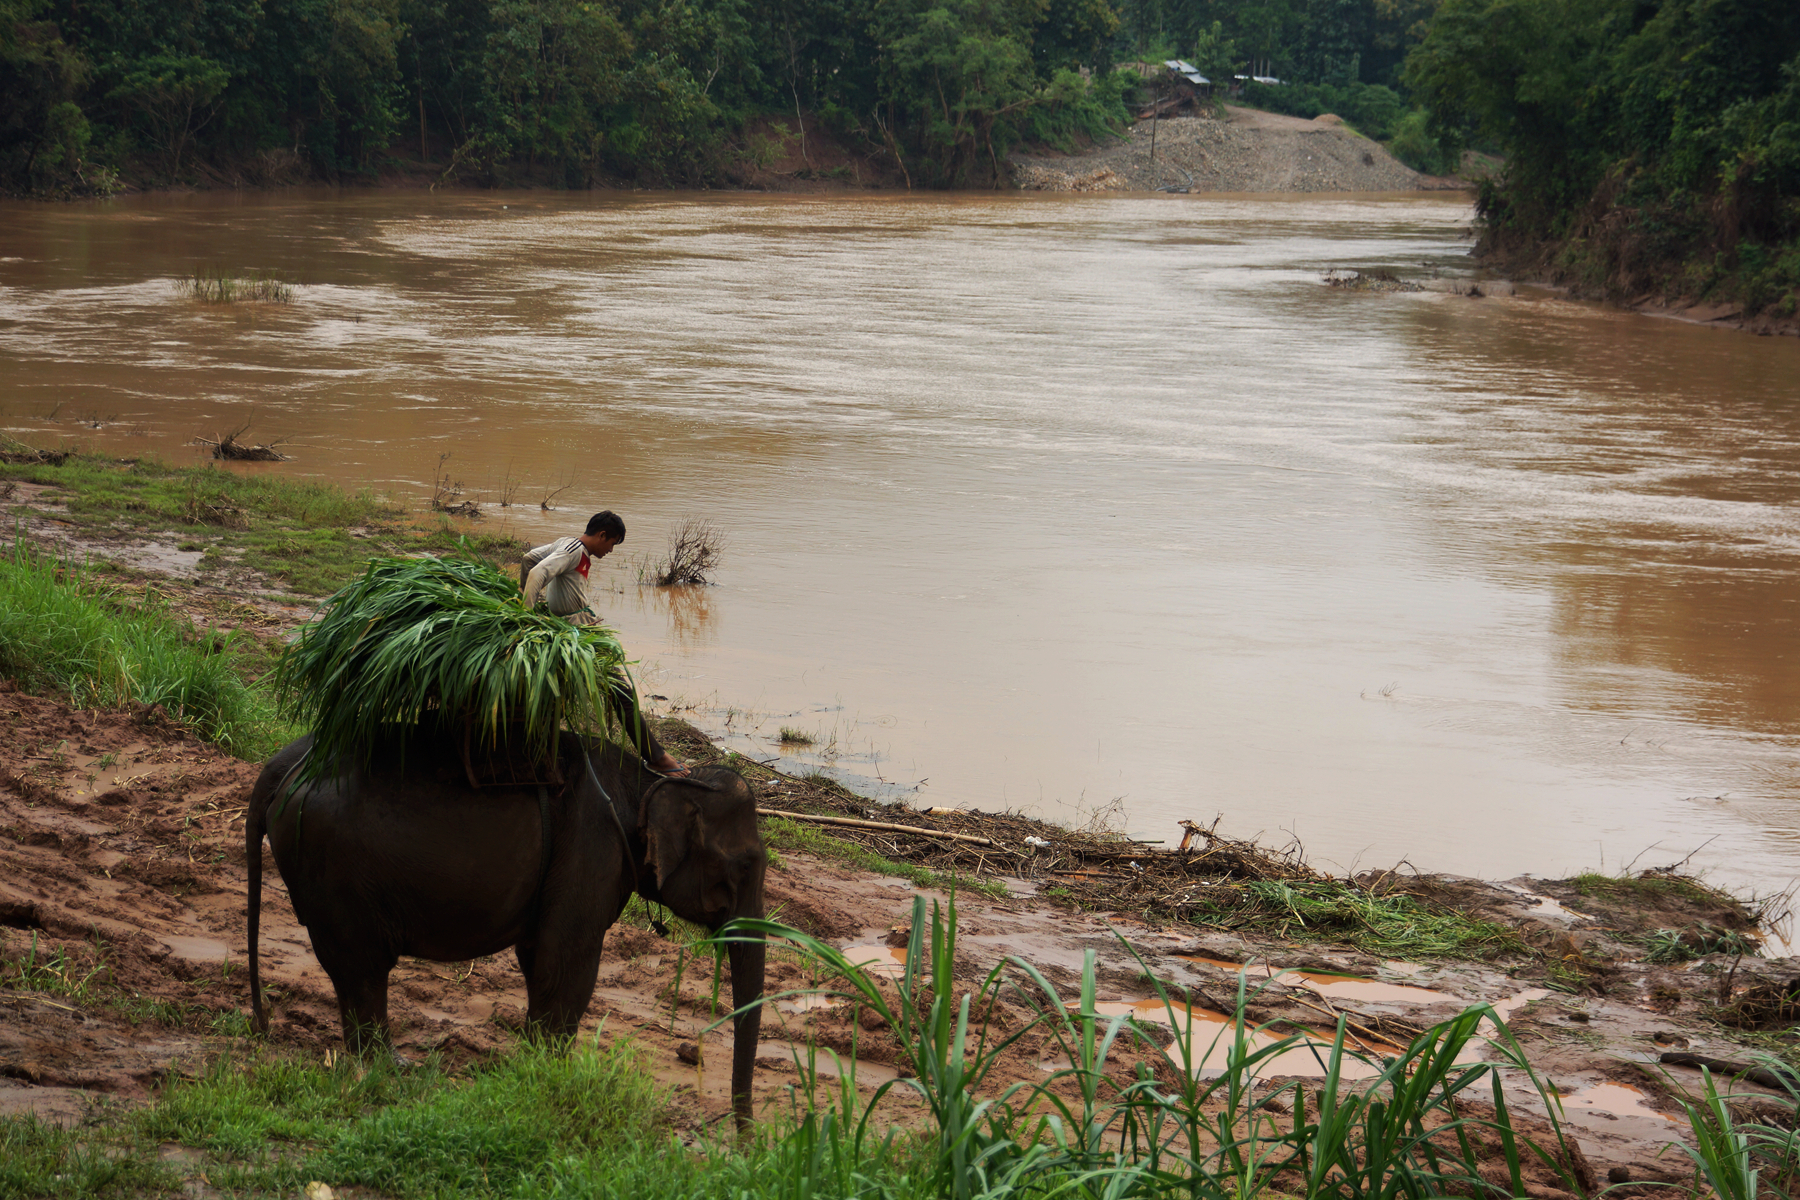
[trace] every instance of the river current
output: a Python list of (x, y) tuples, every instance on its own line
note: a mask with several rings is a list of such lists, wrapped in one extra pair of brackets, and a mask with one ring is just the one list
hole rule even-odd
[[(1326, 269), (1384, 267), (1417, 280), (1470, 275), (1464, 196), (1291, 197), (566, 195), (296, 192), (0, 207), (0, 425), (16, 437), (194, 461), (192, 439), (238, 428), (295, 456), (270, 469), (381, 489), (418, 508), (441, 466), (501, 525), (538, 544), (611, 507), (629, 523), (628, 542), (595, 573), (595, 600), (639, 659), (643, 688), (755, 757), (824, 766), (886, 795), (1083, 822), (1107, 807), (1136, 837), (1174, 839), (1184, 817), (1279, 843), (1292, 833), (1325, 868), (1419, 867), (1493, 877), (1690, 863), (1727, 885), (1782, 891), (1800, 865), (1800, 342), (1690, 326), (1544, 295), (1352, 294), (1322, 284)], [(717, 525), (727, 551), (715, 587), (668, 592), (638, 585), (636, 567), (688, 516)], [(300, 285), (288, 305), (198, 306), (177, 283), (200, 267), (269, 272)], [(784, 726), (814, 738), (810, 753), (777, 743)]]

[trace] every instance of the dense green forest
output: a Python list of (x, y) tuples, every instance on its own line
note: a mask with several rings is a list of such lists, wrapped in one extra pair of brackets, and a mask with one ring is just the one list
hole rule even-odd
[(1439, 132), (1448, 138), (1488, 137), (1507, 153), (1506, 172), (1479, 192), (1483, 249), (1520, 272), (1553, 275), (1591, 294), (1630, 299), (1659, 295), (1741, 304), (1748, 311), (1794, 316), (1800, 280), (1800, 4), (1793, 0), (1444, 0), (1425, 39), (1406, 64), (1404, 81), (1429, 109)]
[(462, 181), (584, 187), (603, 181), (693, 185), (728, 179), (733, 157), (755, 152), (741, 135), (748, 120), (807, 113), (850, 145), (924, 187), (991, 182), (1008, 147), (1021, 141), (1061, 144), (1122, 129), (1136, 76), (1111, 71), (1115, 62), (1183, 55), (1221, 78), (1251, 62), (1301, 81), (1375, 96), (1384, 127), (1402, 111), (1400, 71), (1433, 0), (1132, 0), (904, 0), (0, 0), (0, 188), (19, 194), (105, 193), (123, 178), (140, 185), (371, 179), (400, 161), (428, 162)]
[(1594, 293), (1707, 295), (1792, 313), (1800, 280), (1800, 4), (1793, 0), (0, 0), (0, 192), (43, 195), (107, 194), (125, 181), (140, 186), (372, 180), (400, 165), (466, 183), (582, 187), (611, 183), (693, 186), (733, 181), (733, 167), (768, 151), (747, 130), (824, 127), (855, 153), (921, 187), (992, 184), (1011, 146), (1104, 137), (1123, 128), (1140, 79), (1115, 64), (1181, 56), (1218, 81), (1245, 71), (1280, 77), (1281, 86), (1249, 86), (1247, 102), (1304, 116), (1332, 110), (1421, 169), (1450, 172), (1467, 145), (1505, 154), (1505, 173), (1481, 185), (1482, 247), (1528, 270), (1553, 273)]

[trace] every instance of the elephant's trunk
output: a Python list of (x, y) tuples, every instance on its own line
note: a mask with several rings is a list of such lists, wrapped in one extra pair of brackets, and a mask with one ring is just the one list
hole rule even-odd
[(766, 945), (758, 934), (754, 940), (731, 942), (727, 950), (732, 982), (734, 1008), (742, 1010), (734, 1021), (734, 1040), (731, 1079), (732, 1102), (739, 1132), (749, 1129), (753, 1116), (752, 1083), (759, 1042), (764, 984)]

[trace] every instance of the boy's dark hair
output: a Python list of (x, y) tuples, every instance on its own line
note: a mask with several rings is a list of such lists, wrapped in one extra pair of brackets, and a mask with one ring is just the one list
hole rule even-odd
[(585, 534), (589, 536), (601, 533), (615, 541), (623, 541), (627, 531), (621, 518), (610, 510), (605, 510), (593, 515), (587, 524)]

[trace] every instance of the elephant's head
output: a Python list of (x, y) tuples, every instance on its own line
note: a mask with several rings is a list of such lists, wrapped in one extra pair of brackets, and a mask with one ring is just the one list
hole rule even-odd
[[(646, 798), (643, 814), (647, 866), (657, 895), (648, 897), (661, 902), (678, 916), (716, 931), (732, 918), (764, 916), (764, 877), (768, 858), (758, 829), (754, 796), (743, 778), (729, 769), (700, 770), (692, 783), (673, 778), (656, 785)], [(757, 1004), (735, 1019), (731, 1090), (739, 1127), (748, 1125), (752, 1112), (750, 1089), (760, 1031), (761, 1007)], [(735, 1009), (755, 1004), (764, 993), (765, 947), (761, 941), (736, 941), (728, 949)]]

